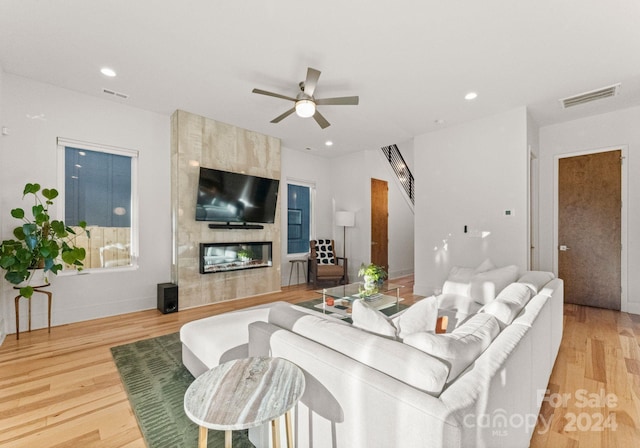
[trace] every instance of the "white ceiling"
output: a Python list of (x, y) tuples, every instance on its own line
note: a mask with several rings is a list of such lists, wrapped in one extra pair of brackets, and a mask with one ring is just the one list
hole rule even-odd
[[(331, 155), (403, 142), (423, 133), (526, 105), (537, 123), (544, 125), (640, 104), (640, 3), (636, 0), (394, 0), (325, 0), (321, 1), (293, 0), (0, 0), (0, 64), (4, 71), (87, 94), (168, 115), (178, 108), (283, 139), (283, 145), (295, 149), (311, 148), (319, 154)], [(319, 106), (331, 126), (322, 131), (315, 121), (292, 115), (277, 125), (268, 122), (292, 106), (288, 101), (250, 93), (254, 87), (294, 97), (309, 65), (322, 71), (315, 97), (360, 96), (359, 106)], [(619, 96), (562, 111), (558, 99), (621, 82)], [(104, 95), (103, 87), (128, 94), (127, 101)], [(117, 78), (105, 78), (98, 70), (107, 65), (118, 72)], [(471, 103), (462, 98), (469, 91), (476, 91), (479, 97)], [(336, 142), (332, 148), (324, 148), (326, 139)], [(434, 120), (446, 120), (444, 125), (436, 125)]]

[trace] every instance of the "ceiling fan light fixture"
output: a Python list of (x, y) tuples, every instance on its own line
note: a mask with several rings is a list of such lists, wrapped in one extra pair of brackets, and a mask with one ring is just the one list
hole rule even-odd
[(305, 118), (312, 117), (315, 113), (316, 109), (316, 105), (312, 100), (306, 99), (303, 99), (296, 101), (295, 105), (296, 113), (299, 117)]

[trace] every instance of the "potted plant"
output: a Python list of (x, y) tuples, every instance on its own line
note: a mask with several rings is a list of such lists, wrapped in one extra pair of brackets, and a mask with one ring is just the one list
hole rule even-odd
[[(26, 183), (23, 193), (23, 199), (29, 195), (33, 196), (34, 204), (31, 208), (31, 219), (22, 208), (11, 209), (11, 216), (21, 221), (21, 225), (14, 228), (13, 233), (14, 239), (3, 240), (0, 246), (0, 267), (6, 271), (4, 278), (12, 284), (20, 286), (20, 293), (23, 297), (30, 298), (33, 293), (33, 287), (30, 283), (33, 273), (38, 269), (42, 269), (44, 273), (50, 272), (57, 274), (63, 267), (62, 262), (82, 270), (86, 252), (84, 248), (75, 246), (76, 232), (60, 220), (52, 220), (49, 214), (49, 208), (59, 193), (54, 189), (41, 189), (39, 184)], [(83, 220), (77, 225), (90, 237), (89, 232), (86, 228), (86, 224)]]
[(366, 265), (363, 263), (360, 268), (358, 274), (359, 277), (363, 277), (365, 285), (372, 284), (382, 284), (387, 277), (387, 273), (383, 267), (375, 265), (373, 263)]
[(242, 261), (247, 262), (251, 260), (253, 256), (253, 254), (251, 250), (247, 248), (241, 248), (241, 249), (237, 251), (237, 257)]

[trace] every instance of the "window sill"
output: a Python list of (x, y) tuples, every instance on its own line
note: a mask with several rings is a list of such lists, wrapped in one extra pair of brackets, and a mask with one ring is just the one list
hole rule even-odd
[(128, 266), (124, 266), (109, 268), (97, 268), (83, 269), (82, 271), (72, 270), (65, 270), (58, 272), (57, 276), (61, 277), (72, 276), (79, 276), (93, 274), (99, 274), (116, 273), (134, 271), (140, 267), (137, 265), (130, 265)]

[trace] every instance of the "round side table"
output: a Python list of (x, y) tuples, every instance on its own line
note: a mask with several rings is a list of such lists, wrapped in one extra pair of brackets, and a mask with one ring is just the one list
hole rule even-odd
[[(46, 284), (35, 286), (33, 287), (34, 293), (40, 293), (44, 294), (48, 296), (48, 331), (50, 334), (51, 326), (51, 317), (52, 295), (52, 291), (48, 291), (41, 289), (51, 285), (47, 282)], [(20, 325), (19, 318), (19, 301), (23, 296), (19, 294), (19, 295), (15, 297), (16, 330), (16, 339), (19, 340)], [(31, 332), (31, 305), (32, 297), (27, 299), (28, 301), (28, 331)], [(18, 290), (21, 288), (17, 286), (14, 286), (13, 289)]]
[(200, 426), (199, 437), (199, 448), (206, 448), (207, 443), (208, 429), (225, 430), (225, 448), (231, 448), (231, 436), (232, 430), (248, 429), (272, 421), (272, 444), (274, 448), (280, 447), (279, 417), (285, 415), (287, 438), (287, 446), (291, 448), (293, 443), (291, 423), (291, 410), (302, 396), (305, 386), (304, 374), (301, 369), (289, 361), (281, 358), (255, 357), (230, 361), (220, 365), (199, 376), (187, 389), (184, 399), (185, 414), (194, 422)]

